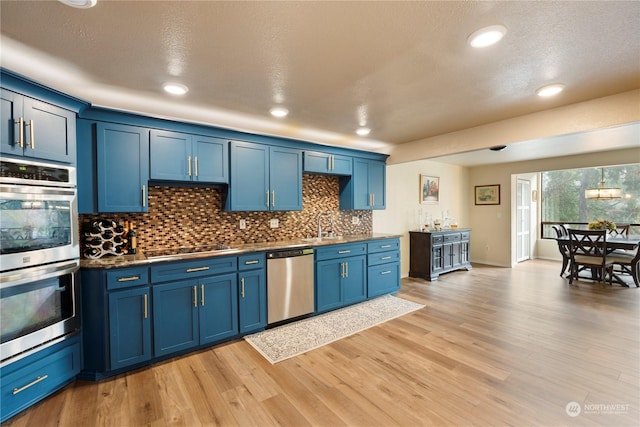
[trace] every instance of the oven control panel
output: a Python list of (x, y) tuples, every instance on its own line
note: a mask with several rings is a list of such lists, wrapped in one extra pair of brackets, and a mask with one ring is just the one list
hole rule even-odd
[(75, 169), (71, 167), (10, 159), (2, 159), (0, 162), (0, 178), (2, 182), (32, 185), (42, 185), (75, 186)]

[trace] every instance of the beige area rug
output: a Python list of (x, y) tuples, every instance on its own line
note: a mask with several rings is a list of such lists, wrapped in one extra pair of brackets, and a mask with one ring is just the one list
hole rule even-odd
[(424, 305), (419, 304), (389, 295), (385, 295), (377, 298), (327, 313), (298, 321), (244, 337), (257, 351), (273, 364), (330, 343), (424, 307)]

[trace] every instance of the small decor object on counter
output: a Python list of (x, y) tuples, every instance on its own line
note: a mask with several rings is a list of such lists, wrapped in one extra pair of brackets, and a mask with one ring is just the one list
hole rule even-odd
[(89, 229), (84, 234), (84, 246), (83, 257), (91, 259), (97, 259), (109, 254), (119, 256), (123, 255), (128, 252), (126, 249), (127, 237), (124, 233), (124, 227), (117, 225), (114, 221), (108, 220), (94, 221)]
[(588, 223), (588, 229), (591, 230), (605, 230), (612, 231), (616, 229), (616, 224), (610, 221), (601, 219), (600, 220), (594, 221)]

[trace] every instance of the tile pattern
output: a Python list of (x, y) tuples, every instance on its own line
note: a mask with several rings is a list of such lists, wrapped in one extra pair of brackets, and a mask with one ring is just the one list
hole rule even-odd
[[(320, 213), (330, 212), (334, 220), (334, 232), (339, 235), (367, 234), (372, 232), (372, 212), (360, 210), (356, 211), (339, 211), (339, 182), (336, 176), (310, 174), (303, 174), (303, 211), (269, 212), (224, 212), (223, 207), (224, 190), (216, 187), (162, 186), (149, 186), (149, 212), (144, 214), (116, 214), (80, 215), (80, 228), (83, 232), (93, 221), (101, 219), (112, 219), (117, 222), (127, 220), (134, 222), (138, 238), (138, 248), (142, 250), (163, 247), (190, 246), (215, 243), (234, 244), (270, 242), (315, 236), (317, 232), (317, 218)], [(275, 218), (279, 219), (279, 228), (270, 229), (270, 220)], [(360, 225), (352, 225), (352, 216), (360, 217)], [(239, 227), (240, 219), (245, 219), (247, 227), (243, 231)], [(323, 230), (330, 228), (328, 219), (323, 218)]]

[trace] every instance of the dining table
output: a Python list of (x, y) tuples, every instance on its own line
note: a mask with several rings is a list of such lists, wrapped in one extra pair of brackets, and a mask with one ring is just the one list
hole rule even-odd
[[(623, 250), (632, 252), (640, 250), (640, 234), (632, 234), (628, 235), (608, 235), (606, 241), (607, 252), (610, 253), (616, 250)], [(556, 238), (560, 252), (563, 258), (563, 266), (562, 273), (565, 269), (570, 262), (569, 255), (569, 249), (570, 239), (568, 235)], [(617, 283), (628, 287), (628, 285), (617, 275), (615, 273), (613, 277)]]

